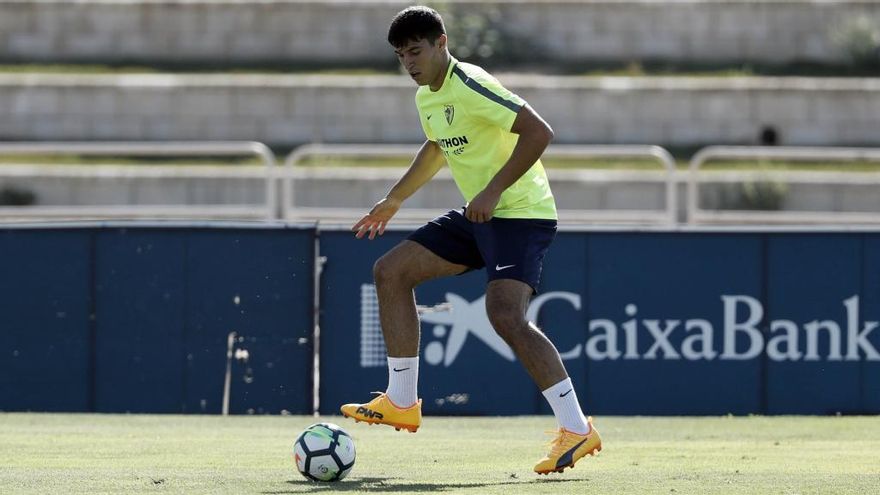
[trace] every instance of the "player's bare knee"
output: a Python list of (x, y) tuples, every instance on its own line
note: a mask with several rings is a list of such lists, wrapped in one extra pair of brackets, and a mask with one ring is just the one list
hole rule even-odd
[(525, 319), (518, 313), (514, 307), (497, 305), (492, 308), (487, 308), (487, 313), (494, 330), (506, 341), (513, 339), (522, 334), (528, 329), (528, 325)]
[(393, 263), (389, 262), (387, 256), (382, 256), (373, 264), (373, 278), (377, 286), (382, 286), (387, 285), (393, 281), (396, 275), (394, 270)]
[(403, 286), (407, 285), (405, 280), (404, 273), (400, 266), (393, 258), (386, 255), (381, 257), (374, 263), (373, 270), (373, 277), (377, 287), (389, 287), (397, 285)]

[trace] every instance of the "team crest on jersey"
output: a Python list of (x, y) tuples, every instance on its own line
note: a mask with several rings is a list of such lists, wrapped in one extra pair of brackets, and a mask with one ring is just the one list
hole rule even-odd
[(449, 104), (450, 105), (445, 105), (444, 113), (447, 122), (450, 126), (452, 124), (454, 117), (454, 113), (455, 113), (453, 105)]

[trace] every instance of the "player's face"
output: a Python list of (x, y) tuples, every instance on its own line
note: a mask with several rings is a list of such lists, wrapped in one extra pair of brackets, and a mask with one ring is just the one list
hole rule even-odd
[[(418, 85), (426, 85), (438, 80), (438, 75), (446, 68), (443, 63), (445, 59), (443, 55), (446, 41), (446, 35), (441, 35), (433, 45), (427, 39), (411, 40), (401, 47), (394, 50), (403, 68)], [(444, 76), (440, 75), (439, 80)]]

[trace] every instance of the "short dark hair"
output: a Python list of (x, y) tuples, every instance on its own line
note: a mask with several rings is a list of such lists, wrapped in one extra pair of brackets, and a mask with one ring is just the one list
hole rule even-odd
[(392, 20), (388, 33), (388, 41), (394, 48), (399, 48), (411, 41), (416, 41), (423, 38), (429, 41), (433, 45), (440, 36), (446, 33), (442, 18), (436, 10), (425, 6), (411, 6), (398, 13)]

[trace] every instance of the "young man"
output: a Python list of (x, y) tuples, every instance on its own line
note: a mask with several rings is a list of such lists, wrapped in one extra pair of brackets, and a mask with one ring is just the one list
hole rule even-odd
[(421, 400), (417, 399), (419, 324), (413, 290), (419, 283), (432, 279), (487, 267), (486, 311), (494, 329), (510, 346), (548, 400), (560, 425), (550, 452), (533, 468), (539, 473), (560, 472), (580, 459), (601, 449), (601, 438), (581, 411), (572, 383), (553, 344), (525, 315), (540, 278), (543, 258), (556, 233), (556, 207), (540, 158), (553, 136), (552, 129), (532, 108), (479, 67), (457, 61), (448, 52), (445, 28), (438, 12), (426, 7), (410, 7), (395, 15), (387, 37), (407, 74), (419, 85), (415, 100), (427, 139), (402, 178), (353, 228), (357, 237), (381, 235), (402, 202), (433, 177), (446, 161), (468, 205), (461, 210), (454, 210), (426, 224), (379, 259), (374, 267), (381, 325), (388, 352), (389, 388), (368, 403), (342, 405), (342, 414), (360, 421), (385, 424), (415, 432), (421, 424)]

